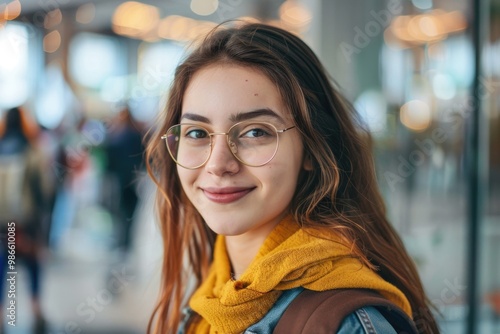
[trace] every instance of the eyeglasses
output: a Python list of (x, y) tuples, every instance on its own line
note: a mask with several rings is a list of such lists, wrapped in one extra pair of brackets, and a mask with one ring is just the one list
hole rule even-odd
[(247, 166), (256, 167), (262, 166), (270, 162), (275, 156), (279, 146), (279, 134), (294, 128), (293, 126), (280, 130), (270, 123), (249, 121), (244, 121), (235, 124), (226, 132), (214, 132), (210, 133), (207, 129), (199, 125), (185, 123), (172, 126), (168, 130), (161, 138), (165, 140), (169, 153), (174, 161), (179, 165), (187, 169), (197, 169), (204, 165), (209, 159), (212, 151), (213, 143), (212, 137), (216, 135), (226, 135), (228, 147), (235, 158)]

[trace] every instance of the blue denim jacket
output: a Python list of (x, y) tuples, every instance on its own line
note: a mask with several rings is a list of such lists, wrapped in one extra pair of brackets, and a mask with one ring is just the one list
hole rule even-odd
[[(390, 324), (375, 307), (365, 307), (355, 311), (344, 319), (336, 334), (374, 334), (378, 333), (389, 334), (396, 334), (396, 332)], [(273, 306), (263, 318), (258, 322), (252, 325), (244, 331), (244, 334), (271, 334), (285, 310), (292, 301), (296, 297), (302, 292), (303, 288), (295, 288), (284, 292)], [(189, 318), (191, 310), (188, 308), (184, 310), (185, 318), (179, 327), (178, 334), (185, 334), (185, 325)]]
[[(365, 307), (355, 311), (345, 318), (336, 334), (374, 334), (378, 333), (389, 334), (397, 334), (392, 326), (375, 307)], [(302, 292), (303, 288), (295, 288), (297, 289), (288, 290), (284, 292), (273, 306), (263, 318), (257, 323), (249, 327), (243, 334), (257, 334), (272, 333), (279, 320), (286, 309), (296, 296)]]

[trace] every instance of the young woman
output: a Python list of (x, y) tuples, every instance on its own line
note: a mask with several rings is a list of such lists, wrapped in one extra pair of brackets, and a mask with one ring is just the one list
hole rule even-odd
[[(328, 315), (315, 314), (301, 296), (307, 293), (314, 296), (341, 289), (369, 289), (413, 320), (421, 333), (437, 333), (438, 329), (431, 312), (415, 266), (396, 233), (386, 219), (383, 201), (377, 188), (368, 135), (357, 122), (355, 112), (333, 86), (318, 59), (305, 43), (289, 32), (262, 24), (246, 24), (235, 27), (220, 27), (209, 34), (178, 68), (161, 123), (148, 148), (149, 171), (158, 186), (157, 205), (164, 245), (163, 276), (161, 297), (150, 322), (149, 333), (269, 333), (283, 325), (279, 320), (288, 306), (300, 317), (305, 316), (325, 332), (364, 333), (363, 326), (372, 326), (384, 333), (396, 332), (389, 316), (370, 305), (349, 313), (338, 328), (328, 328)], [(301, 299), (303, 304), (297, 308), (293, 301)]]

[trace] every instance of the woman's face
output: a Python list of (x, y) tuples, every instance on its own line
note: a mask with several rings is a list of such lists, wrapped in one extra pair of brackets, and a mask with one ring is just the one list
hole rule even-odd
[[(235, 158), (229, 149), (225, 135), (213, 135), (212, 153), (206, 164), (194, 171), (177, 166), (178, 175), (186, 195), (213, 231), (226, 236), (244, 236), (263, 239), (285, 215), (296, 188), (299, 173), (303, 166), (303, 150), (302, 141), (298, 131), (294, 128), (279, 134), (279, 148), (273, 159), (268, 163), (259, 167), (250, 167), (243, 164)], [(190, 81), (184, 96), (180, 123), (188, 123), (202, 126), (210, 132), (227, 132), (238, 120), (247, 120), (270, 123), (280, 130), (294, 125), (274, 84), (265, 76), (254, 69), (232, 65), (213, 65), (198, 71)]]

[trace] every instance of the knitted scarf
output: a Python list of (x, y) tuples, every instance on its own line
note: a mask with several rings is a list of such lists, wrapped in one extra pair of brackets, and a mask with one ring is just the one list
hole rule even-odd
[(232, 280), (230, 276), (231, 268), (225, 245), (224, 236), (218, 236), (214, 248), (214, 259), (207, 278), (195, 292), (189, 302), (191, 308), (203, 318), (189, 327), (188, 333), (240, 333), (253, 324), (259, 321), (270, 309), (283, 291), (301, 286), (308, 290), (319, 291), (342, 288), (364, 288), (376, 290), (403, 310), (411, 317), (411, 308), (409, 302), (400, 290), (383, 279), (353, 256), (351, 250), (340, 237), (330, 230), (322, 231), (304, 229), (290, 216), (280, 222), (269, 235), (264, 242), (255, 258), (238, 280)]

